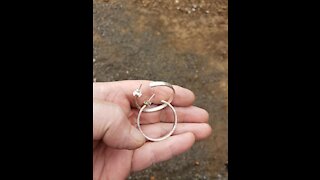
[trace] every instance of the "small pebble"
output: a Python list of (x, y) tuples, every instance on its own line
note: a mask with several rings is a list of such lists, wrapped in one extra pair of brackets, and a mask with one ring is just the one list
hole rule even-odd
[(127, 69), (126, 74), (129, 74), (129, 71)]
[(179, 0), (175, 0), (176, 5), (178, 2), (179, 4)]
[(192, 11), (195, 11), (197, 9), (193, 8), (192, 7)]
[(199, 166), (200, 162), (199, 164), (199, 161), (195, 161), (195, 165), (198, 166)]
[(208, 14), (210, 11), (208, 10), (204, 11)]
[(96, 62), (96, 60), (97, 59), (93, 58), (93, 62)]
[(94, 78), (93, 81), (96, 82), (96, 78)]

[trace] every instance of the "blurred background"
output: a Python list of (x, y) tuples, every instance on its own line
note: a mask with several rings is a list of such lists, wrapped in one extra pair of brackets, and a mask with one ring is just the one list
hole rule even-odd
[(143, 171), (131, 174), (127, 179), (148, 179), (152, 180), (159, 179), (228, 179), (228, 138), (227, 133), (228, 105), (228, 0), (134, 0), (130, 1), (120, 0), (93, 0), (93, 49), (94, 53), (93, 62), (93, 81), (101, 82), (134, 79), (143, 79), (165, 81), (187, 88), (193, 91), (197, 97), (195, 105), (207, 110), (210, 115), (209, 123), (213, 128), (213, 134), (207, 139), (197, 143), (187, 152), (168, 161), (157, 164)]

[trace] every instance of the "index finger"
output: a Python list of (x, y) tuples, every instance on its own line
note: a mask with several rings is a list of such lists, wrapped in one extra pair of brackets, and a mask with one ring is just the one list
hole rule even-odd
[[(155, 93), (155, 95), (153, 99), (152, 98), (152, 102), (159, 105), (161, 100), (168, 100), (173, 94), (172, 90), (168, 87), (164, 86), (159, 86), (151, 88), (150, 88), (149, 84), (153, 81), (145, 80), (127, 80), (123, 81), (118, 81), (118, 86), (122, 89), (130, 103), (132, 107), (135, 107), (135, 96), (133, 96), (133, 92), (141, 85), (141, 88), (142, 96), (138, 98), (138, 102), (140, 106), (143, 102), (147, 100)], [(195, 97), (194, 93), (190, 90), (177, 85), (173, 85), (175, 92), (173, 100), (171, 104), (175, 106), (188, 106), (192, 105), (195, 99)]]

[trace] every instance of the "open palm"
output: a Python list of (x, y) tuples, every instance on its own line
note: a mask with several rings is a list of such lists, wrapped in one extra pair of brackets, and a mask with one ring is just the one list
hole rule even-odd
[[(211, 133), (211, 127), (207, 124), (208, 120), (208, 114), (205, 110), (192, 105), (195, 99), (194, 94), (189, 90), (178, 86), (174, 86), (176, 93), (171, 104), (175, 107), (178, 117), (178, 124), (176, 129), (172, 136), (165, 140), (158, 142), (147, 142), (140, 132), (134, 127), (137, 115), (139, 110), (135, 108), (132, 92), (142, 83), (142, 92), (145, 94), (140, 98), (145, 100), (151, 96), (152, 92), (148, 87), (150, 81), (142, 80), (129, 80), (125, 81), (121, 81), (101, 83), (93, 83), (93, 90), (94, 103), (93, 124), (93, 180), (112, 179), (124, 179), (132, 172), (142, 170), (155, 163), (169, 159), (188, 150), (194, 144), (195, 140), (200, 140), (208, 137)], [(143, 131), (151, 137), (159, 137), (167, 133), (172, 127), (173, 117), (171, 109), (167, 107), (163, 110), (151, 113), (142, 113), (140, 122)], [(156, 95), (152, 101), (158, 103), (162, 100), (169, 99), (170, 89), (165, 87), (158, 87)]]

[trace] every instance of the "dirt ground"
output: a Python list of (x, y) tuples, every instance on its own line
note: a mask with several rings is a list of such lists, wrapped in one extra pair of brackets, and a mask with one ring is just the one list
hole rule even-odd
[(143, 171), (131, 174), (130, 179), (228, 179), (227, 163), (228, 159), (228, 138), (227, 134), (228, 106), (228, 9), (227, 0), (135, 0), (131, 1), (119, 0), (93, 0), (93, 23), (94, 52), (93, 63), (93, 80), (98, 82), (134, 79), (144, 79), (165, 81), (191, 89), (197, 97), (195, 104), (207, 110), (210, 115), (209, 123), (213, 128), (213, 134), (206, 140), (196, 143), (191, 150), (168, 161), (157, 164)]

